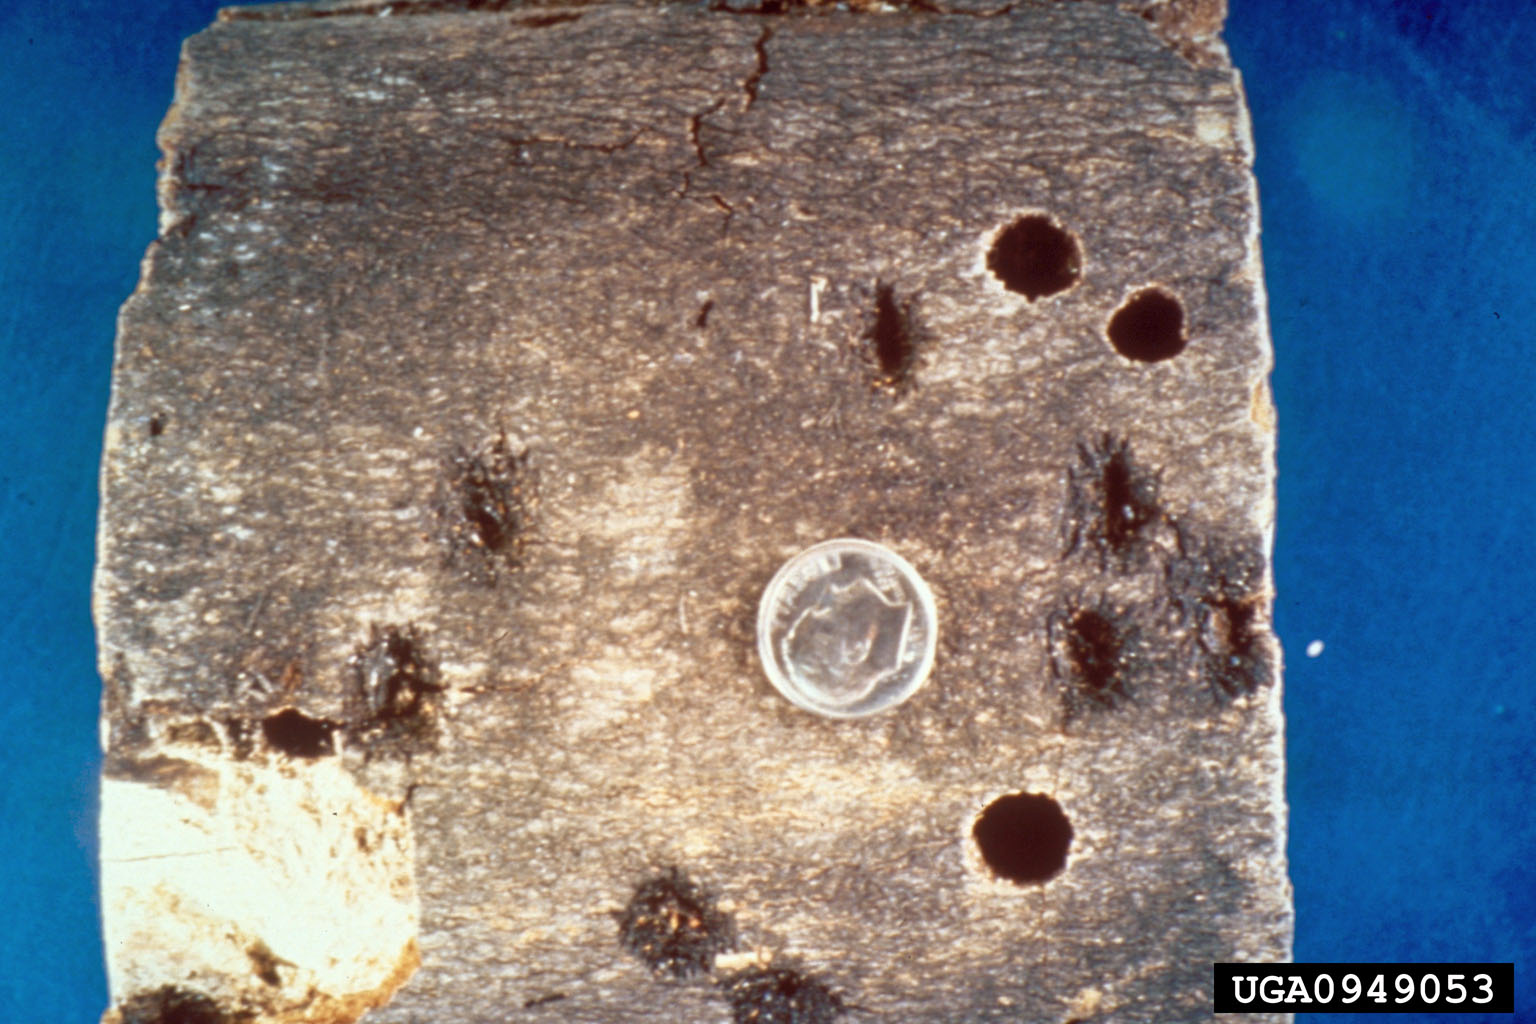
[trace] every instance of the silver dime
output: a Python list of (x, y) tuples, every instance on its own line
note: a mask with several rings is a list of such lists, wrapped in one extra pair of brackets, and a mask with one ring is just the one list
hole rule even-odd
[(908, 562), (881, 544), (855, 539), (835, 539), (810, 547), (785, 563), (765, 589), (758, 611), (757, 635), (760, 658), (773, 685), (796, 706), (830, 717), (860, 717), (891, 708), (910, 697), (926, 680), (935, 656), (937, 621), (932, 592)]

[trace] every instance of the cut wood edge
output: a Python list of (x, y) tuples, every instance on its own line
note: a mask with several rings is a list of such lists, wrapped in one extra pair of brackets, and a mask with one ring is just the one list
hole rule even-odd
[(272, 1021), (343, 1024), (388, 1001), (420, 964), (412, 827), (404, 807), (365, 791), (336, 759), (234, 762), (220, 752), (169, 743), (159, 756), (140, 756), (103, 779), (101, 799), (101, 891), (112, 1009), (103, 1017), (104, 1024), (124, 1022), (123, 1007), (156, 999), (210, 1000), (233, 1019), (250, 1012)]

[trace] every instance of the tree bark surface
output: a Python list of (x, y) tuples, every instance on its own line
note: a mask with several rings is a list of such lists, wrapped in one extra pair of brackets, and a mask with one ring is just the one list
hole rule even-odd
[[(1289, 958), (1279, 649), (1270, 630), (1274, 425), (1248, 116), (1210, 4), (1061, 3), (880, 9), (390, 3), (273, 6), (232, 11), (186, 44), (175, 103), (162, 128), (161, 229), (121, 317), (107, 437), (95, 602), (104, 688), (102, 887), (113, 1005), (106, 1020), (343, 1021), (831, 1021), (1194, 1021), (1210, 1016), (1213, 961)], [(757, 598), (782, 562), (811, 543), (848, 535), (880, 541), (913, 563), (937, 596), (939, 647), (931, 679), (906, 704), (869, 718), (839, 721), (798, 710), (773, 690), (757, 660)], [(1064, 864), (1046, 881), (1018, 883), (998, 874), (973, 833), (983, 809), (1010, 793), (1048, 796), (1071, 824)], [(1063, 288), (1033, 296), (1005, 286), (995, 248), (1017, 223), (1061, 231)], [(1174, 337), (1110, 330), (1117, 314), (1154, 294), (1175, 303)], [(682, 954), (650, 960), (631, 928), (657, 890)]]

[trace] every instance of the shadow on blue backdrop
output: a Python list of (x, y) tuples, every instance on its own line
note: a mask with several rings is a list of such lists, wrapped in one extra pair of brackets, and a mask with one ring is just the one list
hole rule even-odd
[[(1536, 762), (1531, 737), (1536, 725), (1536, 480), (1530, 448), (1536, 421), (1536, 85), (1536, 8), (1526, 2), (1234, 1), (1226, 35), (1247, 87), (1255, 127), (1281, 430), (1276, 623), (1287, 650), (1290, 852), (1297, 907), (1296, 959), (1306, 961), (1514, 961), (1518, 1016), (1536, 1014), (1531, 968), (1536, 945)], [(8, 392), (0, 411), (0, 530), (6, 553), (0, 584), (0, 725), (6, 773), (0, 792), (0, 1021), (94, 1021), (106, 1005), (94, 870), (98, 683), (89, 613), (96, 484), (116, 310), (136, 284), (139, 260), (155, 232), (153, 130), (169, 104), (179, 39), (211, 21), (216, 4), (199, 2), (46, 4), (29, 0), (0, 9), (0, 85), (7, 107), (0, 139), (0, 344)]]

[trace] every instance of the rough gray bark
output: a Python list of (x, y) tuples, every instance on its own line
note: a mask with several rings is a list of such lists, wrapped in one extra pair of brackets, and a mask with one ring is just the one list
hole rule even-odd
[[(1278, 650), (1269, 628), (1274, 429), (1247, 115), (1207, 4), (1044, 3), (874, 11), (796, 8), (776, 16), (683, 6), (366, 4), (245, 9), (189, 41), (163, 142), (162, 229), (122, 316), (107, 438), (96, 605), (104, 682), (103, 884), (114, 1021), (169, 1019), (177, 999), (224, 1020), (429, 1021), (724, 1021), (775, 1005), (766, 978), (800, 1001), (802, 1020), (979, 1021), (1183, 1021), (1208, 1017), (1212, 962), (1289, 956)], [(779, 698), (755, 661), (756, 598), (779, 564), (803, 546), (838, 535), (879, 539), (913, 562), (939, 598), (940, 651), (932, 679), (909, 703), (870, 720), (821, 720)], [(991, 870), (971, 831), (984, 807), (1009, 793), (1044, 794), (1061, 806), (1074, 833), (1064, 869), (1044, 883), (1014, 884)], [(1069, 288), (1031, 298), (1003, 286), (988, 257), (1004, 228), (1031, 214), (1067, 232)], [(1117, 309), (1154, 286), (1182, 308), (1184, 349), (1154, 362), (1123, 356), (1106, 333)], [(645, 964), (647, 926), (679, 929), (677, 953)]]

